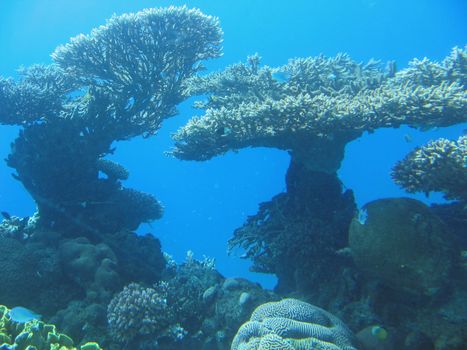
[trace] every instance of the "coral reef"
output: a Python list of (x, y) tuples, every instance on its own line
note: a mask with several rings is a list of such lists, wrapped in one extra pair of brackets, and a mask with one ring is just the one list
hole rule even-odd
[(336, 317), (322, 309), (296, 299), (284, 299), (278, 302), (272, 302), (260, 305), (252, 314), (250, 320), (240, 327), (232, 343), (231, 350), (265, 350), (282, 349), (287, 350), (315, 348), (326, 350), (355, 350), (354, 343), (354, 336), (344, 323)]
[(431, 142), (411, 152), (401, 161), (395, 165), (391, 174), (395, 182), (411, 193), (418, 192), (423, 192), (427, 194), (434, 191), (443, 192), (446, 198), (467, 201), (467, 136), (460, 136), (457, 141), (452, 141), (442, 138)]
[(65, 350), (101, 350), (98, 344), (93, 342), (89, 342), (78, 347), (75, 346), (73, 340), (65, 334), (59, 333), (54, 325), (35, 320), (22, 324), (18, 324), (11, 320), (8, 314), (9, 310), (4, 306), (0, 305), (0, 349), (5, 350), (31, 350), (29, 349), (44, 350), (56, 349)]
[[(355, 349), (353, 335), (337, 316), (372, 344), (390, 335), (394, 349), (459, 349), (467, 343), (465, 302), (467, 295), (465, 257), (466, 136), (456, 141), (438, 140), (413, 152), (395, 167), (392, 177), (408, 191), (441, 191), (458, 202), (429, 208), (411, 200), (384, 200), (366, 205), (358, 220), (352, 191), (344, 189), (337, 175), (347, 143), (378, 128), (406, 125), (422, 129), (466, 122), (467, 49), (455, 48), (441, 63), (415, 59), (403, 71), (384, 70), (378, 61), (359, 64), (343, 53), (333, 57), (296, 58), (280, 68), (261, 66), (258, 54), (217, 74), (200, 75), (202, 61), (220, 56), (222, 35), (218, 19), (186, 7), (167, 7), (114, 16), (106, 24), (73, 38), (52, 53), (53, 65), (36, 65), (20, 70), (18, 80), (0, 78), (0, 125), (16, 125), (20, 130), (6, 161), (38, 206), (33, 217), (18, 218), (3, 211), (0, 227), (0, 301), (11, 307), (22, 305), (41, 313), (50, 324), (35, 320), (20, 325), (9, 318), (7, 308), (0, 305), (0, 349), (67, 349), (98, 350), (97, 341), (109, 350), (126, 348), (175, 350), (190, 349), (214, 350), (267, 349)], [(333, 313), (295, 299), (280, 300), (278, 295), (244, 279), (223, 277), (215, 268), (215, 259), (196, 260), (191, 252), (179, 267), (162, 253), (160, 242), (152, 235), (137, 235), (133, 232), (142, 223), (158, 219), (164, 214), (162, 205), (153, 195), (123, 187), (130, 174), (123, 166), (107, 159), (115, 152), (114, 142), (155, 135), (165, 120), (176, 115), (178, 104), (197, 94), (208, 98), (195, 104), (206, 111), (202, 117), (192, 119), (176, 133), (172, 154), (181, 159), (205, 160), (239, 148), (266, 146), (290, 152), (286, 191), (261, 204), (258, 213), (250, 217), (229, 242), (229, 250), (240, 248), (253, 262), (252, 270), (278, 275), (277, 293), (298, 297)], [(372, 338), (375, 324), (386, 332)], [(350, 249), (346, 239), (350, 225)], [(459, 248), (450, 238), (459, 238)]]
[(180, 350), (190, 348), (208, 350), (226, 350), (230, 348), (231, 341), (237, 329), (249, 316), (255, 307), (265, 302), (279, 299), (271, 292), (265, 291), (253, 283), (242, 279), (226, 279), (215, 270), (211, 259), (196, 260), (190, 251), (184, 263), (168, 270), (163, 282), (159, 282), (149, 287), (134, 283), (127, 286), (111, 300), (108, 306), (107, 316), (111, 339), (107, 339), (106, 344), (109, 349), (118, 349), (125, 345), (140, 349)]
[[(453, 343), (462, 343), (462, 323), (451, 318), (455, 326), (449, 328), (448, 322), (442, 321), (430, 335), (430, 328), (437, 319), (436, 312), (453, 302), (450, 288), (463, 288), (457, 277), (454, 282), (446, 279), (456, 269), (457, 257), (444, 234), (451, 236), (440, 220), (432, 215), (415, 216), (414, 222), (404, 222), (418, 234), (407, 238), (419, 238), (422, 246), (434, 254), (432, 259), (423, 251), (414, 261), (427, 262), (419, 273), (413, 265), (415, 277), (403, 276), (401, 289), (386, 288), (380, 277), (366, 272), (375, 261), (354, 265), (346, 240), (349, 226), (356, 210), (351, 191), (344, 192), (336, 173), (344, 156), (344, 149), (347, 143), (378, 128), (408, 126), (422, 130), (466, 122), (467, 93), (465, 89), (467, 66), (466, 48), (455, 48), (442, 62), (414, 59), (407, 68), (397, 72), (393, 69), (383, 70), (379, 62), (372, 60), (366, 64), (356, 63), (343, 53), (331, 59), (323, 56), (290, 60), (286, 66), (275, 68), (260, 65), (259, 55), (249, 57), (248, 62), (234, 65), (221, 72), (191, 78), (186, 82), (190, 93), (206, 96), (206, 100), (196, 102), (195, 106), (205, 110), (204, 115), (193, 118), (174, 135), (175, 147), (171, 152), (175, 157), (188, 160), (204, 160), (246, 147), (271, 147), (287, 151), (291, 156), (287, 179), (287, 191), (262, 204), (257, 214), (249, 217), (244, 225), (236, 230), (228, 245), (231, 252), (239, 246), (242, 256), (253, 260), (252, 270), (277, 274), (278, 278), (277, 292), (302, 298), (345, 318), (356, 331), (375, 323), (387, 325), (396, 335), (396, 346), (404, 348), (404, 338), (416, 331), (426, 336), (436, 349), (442, 349), (441, 334), (452, 334)], [(446, 208), (444, 217), (459, 235), (463, 235), (462, 209)], [(441, 188), (452, 198), (459, 198), (465, 186), (459, 186), (466, 169), (452, 163), (450, 167), (464, 172), (454, 186)], [(416, 301), (405, 290), (416, 292), (425, 303)], [(432, 233), (438, 246), (425, 237), (424, 229)], [(433, 265), (436, 272), (431, 280), (426, 271)], [(428, 230), (430, 223), (438, 227), (439, 233)], [(431, 264), (436, 256), (442, 260), (439, 265)], [(431, 210), (424, 208), (423, 213)]]
[[(162, 208), (158, 201), (150, 195), (123, 188), (120, 181), (128, 177), (125, 170), (117, 168), (101, 161), (104, 156), (113, 152), (111, 145), (114, 141), (123, 140), (142, 135), (153, 135), (160, 127), (163, 120), (176, 115), (176, 105), (188, 97), (184, 82), (200, 70), (200, 61), (219, 56), (222, 33), (217, 19), (184, 7), (171, 7), (159, 9), (149, 9), (133, 14), (116, 15), (105, 25), (93, 30), (89, 35), (79, 35), (55, 50), (52, 55), (55, 64), (47, 66), (33, 66), (22, 71), (20, 81), (2, 78), (0, 98), (0, 124), (17, 124), (23, 127), (6, 163), (16, 170), (15, 177), (22, 182), (37, 203), (41, 224), (46, 227), (92, 236), (101, 231), (118, 231), (124, 229), (134, 230), (142, 222), (158, 219), (162, 214)], [(106, 180), (99, 177), (99, 171), (107, 174)]]
[(153, 284), (161, 279), (165, 264), (159, 241), (151, 235), (137, 236), (133, 231), (141, 224), (162, 217), (163, 207), (153, 195), (123, 187), (122, 182), (130, 176), (124, 167), (105, 158), (114, 152), (114, 141), (154, 135), (164, 120), (177, 114), (176, 106), (189, 97), (185, 81), (202, 70), (201, 61), (220, 56), (222, 35), (218, 19), (186, 7), (167, 7), (114, 16), (104, 25), (92, 30), (90, 34), (77, 36), (55, 50), (52, 55), (53, 64), (32, 66), (21, 70), (18, 80), (0, 78), (0, 124), (19, 126), (19, 135), (12, 145), (6, 163), (15, 170), (14, 177), (21, 182), (38, 205), (34, 223), (28, 226), (28, 218), (6, 217), (0, 229), (2, 273), (5, 277), (0, 289), (0, 299), (9, 305), (23, 305), (38, 310), (78, 340), (87, 339), (91, 336), (106, 342), (106, 307), (114, 294), (132, 282)]
[[(364, 65), (355, 62), (343, 54), (330, 59), (323, 56), (290, 60), (288, 64), (280, 68), (261, 67), (259, 55), (249, 57), (247, 64), (236, 64), (219, 73), (189, 79), (187, 85), (192, 94), (207, 94), (207, 101), (200, 101), (195, 105), (206, 110), (204, 116), (193, 118), (174, 135), (175, 145), (172, 154), (181, 159), (204, 160), (239, 148), (264, 146), (287, 150), (291, 155), (286, 192), (261, 205), (258, 215), (249, 218), (246, 224), (236, 231), (229, 244), (230, 248), (238, 246), (246, 250), (245, 256), (254, 259), (253, 269), (277, 274), (279, 278), (279, 290), (295, 289), (298, 280), (309, 286), (323, 283), (320, 278), (308, 278), (301, 271), (312, 271), (316, 269), (300, 268), (304, 261), (327, 261), (345, 246), (345, 234), (353, 214), (351, 193), (343, 194), (336, 173), (343, 158), (345, 145), (363, 134), (384, 127), (397, 127), (404, 125), (420, 128), (451, 125), (465, 121), (467, 96), (464, 85), (467, 70), (465, 49), (455, 48), (440, 64), (427, 59), (411, 61), (409, 67), (399, 72), (385, 71), (373, 60)], [(333, 264), (323, 264), (341, 270), (346, 263), (334, 258)], [(327, 186), (327, 191), (313, 187), (314, 182)]]
[(54, 248), (38, 242), (28, 241), (24, 242), (11, 237), (4, 237), (0, 236), (0, 261), (2, 280), (0, 287), (0, 299), (5, 305), (13, 306), (22, 305), (38, 311), (43, 314), (47, 314), (65, 306), (67, 302), (79, 295), (76, 288), (68, 284), (63, 273), (58, 253)]

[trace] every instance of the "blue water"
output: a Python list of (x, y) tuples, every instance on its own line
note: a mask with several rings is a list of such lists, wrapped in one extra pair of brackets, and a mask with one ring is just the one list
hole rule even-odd
[[(113, 15), (149, 7), (186, 4), (191, 7), (199, 7), (204, 13), (219, 16), (224, 33), (224, 56), (207, 64), (208, 69), (215, 70), (244, 59), (257, 51), (263, 58), (263, 63), (274, 66), (286, 63), (289, 58), (322, 54), (329, 56), (346, 51), (354, 60), (365, 61), (374, 58), (384, 61), (396, 60), (401, 69), (414, 57), (442, 60), (453, 46), (463, 46), (467, 41), (467, 2), (463, 0), (436, 1), (432, 0), (304, 0), (286, 1), (268, 0), (207, 1), (51, 0), (0, 0), (0, 75), (14, 77), (19, 66), (50, 62), (49, 55), (57, 45), (67, 42), (70, 37), (80, 33), (87, 33)], [(259, 204), (285, 189), (285, 173), (289, 160), (287, 153), (269, 149), (247, 149), (202, 163), (181, 161), (166, 157), (163, 153), (171, 148), (170, 134), (197, 112), (192, 110), (189, 101), (180, 106), (180, 115), (165, 122), (158, 135), (149, 139), (139, 139), (118, 143), (114, 157), (130, 171), (130, 178), (124, 185), (154, 194), (165, 205), (165, 214), (161, 220), (139, 228), (140, 233), (151, 232), (161, 239), (163, 248), (178, 260), (183, 259), (187, 250), (192, 250), (197, 257), (207, 256), (216, 257), (218, 269), (227, 276), (244, 276), (270, 287), (274, 284), (273, 277), (248, 273), (249, 262), (226, 256), (226, 242), (235, 228), (241, 226), (247, 216), (255, 214)], [(354, 190), (359, 206), (375, 198), (408, 195), (393, 184), (389, 175), (390, 167), (416, 146), (438, 137), (458, 138), (466, 124), (446, 129), (439, 129), (424, 133), (406, 128), (395, 130), (380, 130), (373, 134), (367, 135), (348, 145), (340, 174), (345, 186)], [(12, 170), (0, 163), (0, 210), (19, 216), (30, 215), (34, 210), (34, 203), (21, 185), (10, 176)], [(9, 145), (17, 133), (17, 128), (0, 126), (0, 153), (4, 158), (9, 152)], [(431, 201), (441, 201), (441, 197), (434, 195), (427, 199), (421, 196), (415, 198)], [(411, 142), (406, 141), (408, 134)]]

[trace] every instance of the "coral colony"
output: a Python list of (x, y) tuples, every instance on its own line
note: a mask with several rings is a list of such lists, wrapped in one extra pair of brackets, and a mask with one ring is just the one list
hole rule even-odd
[[(385, 70), (379, 62), (357, 63), (345, 54), (292, 59), (281, 67), (262, 66), (258, 54), (216, 73), (199, 75), (203, 61), (221, 56), (222, 31), (218, 19), (186, 7), (168, 7), (114, 16), (107, 23), (58, 47), (52, 54), (53, 63), (23, 68), (19, 80), (0, 78), (0, 123), (21, 127), (6, 162), (37, 204), (37, 212), (23, 219), (4, 212), (0, 230), (0, 264), (2, 271), (0, 318), (0, 349), (98, 349), (231, 350), (315, 349), (344, 350), (367, 349), (462, 349), (467, 343), (467, 319), (460, 313), (467, 299), (466, 260), (467, 136), (455, 140), (439, 139), (417, 149), (394, 166), (392, 177), (409, 192), (441, 191), (454, 202), (430, 207), (408, 198), (379, 199), (357, 210), (351, 190), (344, 190), (337, 175), (347, 143), (379, 128), (407, 126), (423, 129), (467, 122), (466, 93), (467, 49), (454, 48), (442, 62), (414, 59), (405, 70), (396, 71), (394, 62)], [(260, 204), (258, 212), (235, 231), (228, 243), (229, 251), (240, 246), (252, 263), (252, 270), (276, 275), (279, 283), (272, 292), (242, 278), (224, 278), (215, 268), (214, 259), (197, 260), (190, 251), (185, 262), (178, 265), (162, 251), (159, 240), (152, 235), (138, 236), (134, 232), (140, 224), (161, 218), (164, 207), (153, 195), (123, 186), (130, 173), (121, 165), (107, 160), (115, 141), (155, 135), (164, 120), (176, 116), (178, 104), (193, 96), (204, 96), (194, 104), (204, 112), (174, 133), (173, 157), (201, 161), (246, 147), (270, 147), (288, 151), (292, 159), (286, 176), (287, 190)]]

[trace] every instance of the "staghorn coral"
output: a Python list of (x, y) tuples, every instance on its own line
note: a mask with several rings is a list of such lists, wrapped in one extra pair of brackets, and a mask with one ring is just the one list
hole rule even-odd
[(349, 329), (336, 317), (322, 309), (296, 299), (284, 299), (278, 302), (271, 302), (260, 305), (252, 314), (250, 320), (241, 326), (232, 343), (231, 350), (270, 350), (275, 349), (292, 350), (309, 349), (313, 348), (327, 350), (356, 350), (353, 346), (354, 339)]
[(453, 141), (442, 138), (431, 142), (409, 153), (403, 160), (398, 162), (393, 168), (391, 176), (397, 184), (404, 188), (409, 192), (423, 192), (427, 194), (433, 191), (443, 192), (446, 199), (455, 199), (467, 201), (467, 136), (460, 136), (457, 141)]
[(281, 68), (259, 67), (257, 57), (250, 58), (248, 64), (237, 64), (220, 73), (194, 78), (188, 82), (193, 92), (209, 94), (208, 101), (197, 105), (206, 109), (205, 116), (193, 118), (173, 136), (176, 142), (172, 154), (181, 159), (205, 160), (233, 149), (263, 146), (288, 150), (295, 157), (312, 169), (330, 172), (336, 171), (342, 159), (345, 144), (358, 137), (365, 131), (371, 131), (383, 127), (398, 127), (405, 124), (415, 127), (447, 126), (465, 121), (467, 96), (464, 84), (466, 72), (465, 49), (454, 48), (451, 54), (440, 64), (429, 60), (413, 61), (410, 67), (392, 76), (385, 73), (373, 60), (365, 65), (354, 62), (346, 55), (339, 55), (334, 58), (319, 57), (292, 60)]
[[(20, 287), (20, 292), (14, 293), (8, 288), (8, 295), (22, 304), (33, 293), (30, 304), (50, 305), (49, 313), (56, 312), (57, 323), (70, 325), (69, 330), (76, 339), (85, 339), (90, 333), (107, 342), (105, 331), (106, 322), (102, 322), (102, 311), (98, 306), (107, 305), (114, 291), (133, 281), (152, 284), (160, 279), (165, 264), (160, 251), (160, 242), (152, 236), (136, 236), (132, 231), (142, 223), (160, 218), (164, 209), (154, 196), (123, 187), (122, 182), (129, 174), (122, 168), (103, 160), (114, 151), (113, 142), (139, 136), (154, 135), (165, 119), (175, 115), (177, 105), (188, 97), (184, 82), (202, 69), (201, 61), (220, 56), (222, 34), (218, 19), (185, 7), (168, 7), (115, 16), (107, 24), (95, 29), (89, 34), (72, 38), (69, 43), (57, 48), (52, 55), (53, 65), (26, 67), (18, 80), (0, 78), (0, 123), (20, 125), (20, 134), (12, 145), (7, 164), (15, 170), (14, 177), (21, 182), (36, 202), (38, 209), (38, 221), (31, 239), (38, 244), (41, 252), (49, 254), (50, 264), (55, 263), (60, 252), (60, 264), (52, 265), (55, 276), (47, 276), (47, 259), (37, 254), (38, 259), (25, 262), (30, 251), (7, 251), (9, 247), (17, 248), (22, 246), (14, 243), (3, 248), (4, 272), (13, 279), (7, 287)], [(33, 288), (23, 288), (26, 280)], [(0, 239), (12, 241), (2, 233)]]
[(5, 350), (28, 350), (32, 349), (41, 350), (57, 349), (64, 350), (102, 350), (97, 343), (89, 342), (81, 346), (76, 347), (72, 339), (66, 335), (59, 333), (54, 325), (35, 320), (22, 324), (18, 324), (11, 320), (8, 314), (9, 309), (0, 304), (0, 349)]

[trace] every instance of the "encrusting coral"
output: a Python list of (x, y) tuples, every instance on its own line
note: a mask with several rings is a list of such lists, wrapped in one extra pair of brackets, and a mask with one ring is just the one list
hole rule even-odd
[(250, 320), (241, 326), (232, 343), (231, 350), (292, 350), (311, 349), (336, 350), (355, 350), (354, 344), (354, 336), (344, 323), (336, 317), (322, 309), (296, 299), (284, 299), (278, 302), (271, 302), (258, 306), (252, 314)]
[(453, 141), (442, 138), (431, 142), (409, 153), (403, 160), (398, 162), (394, 167), (391, 175), (397, 184), (401, 186), (409, 192), (423, 192), (427, 194), (434, 191), (443, 192), (446, 198), (467, 201), (467, 136), (460, 136), (457, 141)]

